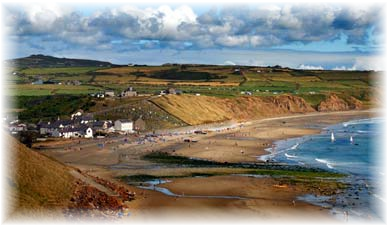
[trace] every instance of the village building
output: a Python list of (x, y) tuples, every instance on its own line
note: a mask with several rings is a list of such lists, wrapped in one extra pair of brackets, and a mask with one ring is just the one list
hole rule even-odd
[(118, 96), (123, 97), (130, 97), (139, 95), (137, 94), (137, 90), (136, 92), (132, 87), (128, 87), (126, 90), (122, 91), (120, 95)]
[(138, 119), (134, 121), (134, 130), (139, 132), (141, 131), (145, 131), (146, 129), (146, 125), (145, 121), (141, 118), (138, 118)]
[(184, 91), (173, 88), (168, 88), (168, 89), (160, 91), (159, 95), (163, 95), (168, 94), (176, 95), (176, 94), (178, 95), (184, 93), (182, 92)]
[(91, 114), (84, 114), (86, 115), (82, 115), (78, 117), (73, 118), (74, 124), (86, 124), (95, 122), (94, 118), (93, 120), (93, 115)]
[(44, 123), (45, 122), (40, 123), (39, 122), (37, 126), (39, 129), (39, 131), (41, 135), (47, 135), (55, 137), (59, 137), (60, 136), (58, 131), (59, 131), (65, 128), (71, 127), (73, 124), (71, 120), (58, 120), (54, 122), (50, 122)]
[(12, 112), (7, 112), (9, 113), (4, 113), (3, 120), (4, 123), (13, 124), (17, 123), (19, 122), (18, 115)]
[[(58, 134), (59, 137), (68, 138), (82, 138), (80, 137), (89, 138), (93, 138), (93, 129), (87, 126), (81, 126), (79, 127), (71, 127), (60, 130)], [(55, 133), (54, 135), (56, 135)]]
[(125, 119), (118, 119), (120, 120), (116, 120), (114, 124), (115, 131), (123, 132), (128, 133), (132, 133), (133, 131), (133, 122), (131, 120)]
[(75, 117), (79, 117), (85, 112), (81, 109), (78, 110), (74, 113), (71, 115), (71, 119), (74, 119)]
[(8, 128), (10, 133), (13, 134), (18, 134), (18, 133), (23, 131), (27, 131), (27, 127), (26, 125), (21, 123), (22, 124), (10, 125)]
[(30, 84), (37, 85), (42, 85), (43, 84), (43, 80), (39, 79), (35, 81)]
[(106, 90), (104, 93), (105, 96), (108, 97), (115, 97), (115, 92), (112, 90)]
[(168, 88), (167, 93), (170, 94), (176, 94), (176, 89), (174, 88)]
[(93, 129), (97, 132), (107, 132), (110, 127), (112, 127), (112, 123), (113, 122), (104, 120), (102, 121), (97, 121), (92, 124)]

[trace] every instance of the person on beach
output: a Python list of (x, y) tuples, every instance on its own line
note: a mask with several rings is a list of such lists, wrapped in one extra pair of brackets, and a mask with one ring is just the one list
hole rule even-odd
[(344, 211), (344, 216), (346, 223), (348, 220), (348, 211)]

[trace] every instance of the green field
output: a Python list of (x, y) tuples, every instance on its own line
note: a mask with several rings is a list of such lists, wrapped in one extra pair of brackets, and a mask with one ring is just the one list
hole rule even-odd
[(100, 69), (102, 68), (100, 67), (60, 67), (56, 68), (30, 68), (21, 70), (18, 72), (27, 75), (48, 75), (61, 74), (65, 75), (66, 74), (71, 75), (75, 75), (82, 74)]
[(7, 94), (13, 96), (39, 96), (44, 95), (67, 94), (73, 94), (71, 95), (80, 94), (86, 94), (95, 93), (103, 90), (102, 88), (88, 85), (81, 85), (77, 86), (73, 85), (53, 85), (51, 84), (43, 85), (21, 84), (17, 84), (15, 85), (9, 85), (8, 87)]
[[(140, 94), (154, 94), (169, 87), (174, 87), (181, 90), (185, 93), (192, 94), (199, 93), (203, 95), (222, 97), (231, 97), (240, 96), (242, 92), (248, 91), (257, 96), (267, 96), (288, 93), (305, 96), (315, 106), (318, 101), (318, 97), (331, 93), (350, 95), (363, 98), (376, 83), (377, 73), (362, 71), (315, 71), (253, 67), (240, 67), (240, 72), (235, 72), (236, 66), (174, 65), (167, 66), (141, 66), (106, 68), (90, 67), (36, 68), (25, 69), (19, 72), (25, 73), (11, 78), (7, 83), (18, 84), (9, 89), (10, 95), (24, 95), (28, 96), (43, 95), (70, 94), (82, 95), (110, 89), (119, 92), (130, 86), (134, 87)], [(40, 75), (43, 81), (55, 81), (64, 83), (75, 80), (82, 82), (82, 86), (50, 85), (30, 85), (36, 79), (33, 75)]]

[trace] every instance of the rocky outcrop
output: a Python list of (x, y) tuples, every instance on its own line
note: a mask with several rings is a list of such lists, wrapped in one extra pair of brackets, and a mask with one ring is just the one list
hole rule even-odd
[(321, 101), (318, 107), (318, 111), (322, 112), (337, 111), (341, 111), (352, 110), (361, 109), (363, 105), (362, 102), (351, 96), (344, 99), (341, 98), (334, 94), (330, 94), (324, 101)]
[(350, 108), (348, 109), (353, 109), (355, 110), (362, 109), (363, 105), (363, 103), (359, 100), (351, 96), (346, 99), (346, 100), (348, 103)]
[(315, 110), (303, 99), (303, 98), (295, 96), (289, 95), (282, 95), (280, 96), (272, 97), (272, 101), (276, 108), (284, 109), (285, 110), (292, 113), (298, 113), (311, 112)]

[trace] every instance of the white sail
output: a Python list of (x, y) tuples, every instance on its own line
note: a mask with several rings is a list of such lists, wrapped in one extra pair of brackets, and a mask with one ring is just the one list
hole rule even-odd
[(331, 141), (334, 142), (335, 140), (334, 133), (332, 131), (331, 136)]
[(350, 142), (353, 143), (353, 138), (354, 137), (350, 136)]

